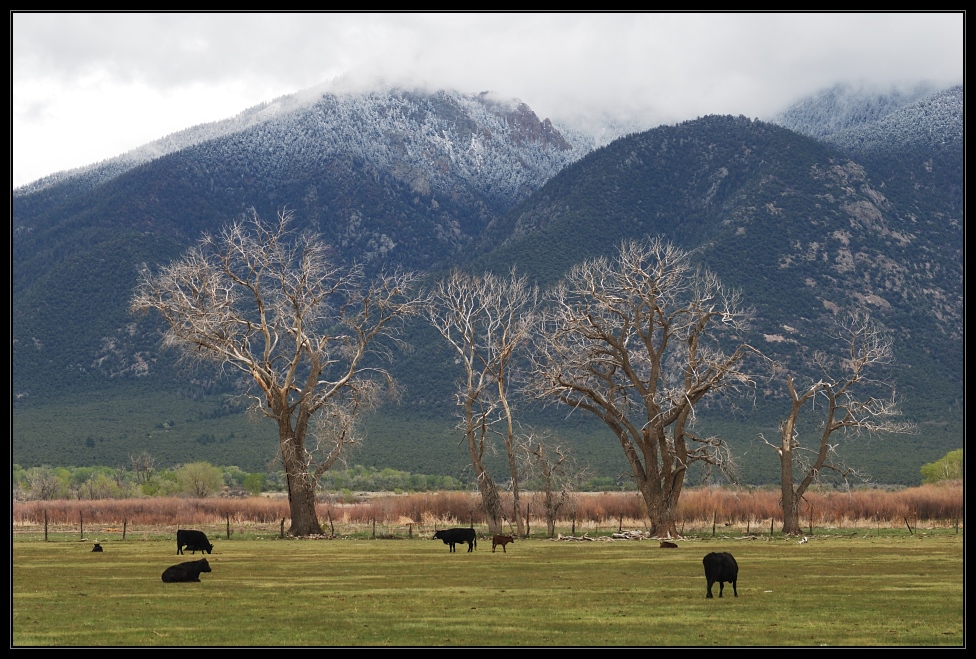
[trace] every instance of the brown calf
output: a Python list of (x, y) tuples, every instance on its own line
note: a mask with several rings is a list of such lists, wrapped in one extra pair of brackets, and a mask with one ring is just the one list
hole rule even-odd
[(493, 544), (492, 552), (494, 553), (496, 546), (501, 545), (503, 548), (503, 552), (507, 554), (506, 545), (515, 541), (515, 540), (512, 536), (502, 535), (494, 535), (492, 539), (492, 546)]

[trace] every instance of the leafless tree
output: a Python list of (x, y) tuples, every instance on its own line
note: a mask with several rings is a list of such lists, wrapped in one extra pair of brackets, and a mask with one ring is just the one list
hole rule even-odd
[(514, 503), (514, 516), (518, 533), (524, 536), (525, 530), (520, 508), (519, 476), (511, 397), (513, 366), (517, 351), (526, 346), (533, 324), (537, 298), (536, 290), (514, 272), (506, 279), (489, 274), (474, 276), (456, 271), (436, 285), (430, 299), (428, 315), (432, 324), (456, 352), (456, 361), (462, 368), (462, 380), (457, 398), (461, 417), (459, 425), (466, 441), (472, 468), (476, 476), (490, 532), (501, 533), (504, 514), (496, 485), (485, 465), (485, 456), (497, 427), (505, 447), (511, 474)]
[(138, 454), (130, 454), (129, 458), (136, 476), (137, 483), (142, 484), (151, 482), (156, 469), (155, 459), (146, 449)]
[[(535, 370), (534, 394), (598, 416), (617, 437), (647, 508), (650, 526), (655, 535), (676, 535), (676, 507), (689, 466), (697, 460), (730, 471), (732, 454), (720, 438), (700, 436), (693, 431), (696, 405), (710, 394), (732, 394), (753, 383), (744, 366), (744, 358), (755, 350), (739, 341), (738, 334), (746, 325), (750, 314), (740, 306), (739, 294), (725, 289), (713, 274), (692, 266), (689, 253), (660, 240), (624, 243), (613, 258), (601, 258), (578, 264), (549, 296), (549, 306), (533, 354)], [(738, 345), (729, 352), (724, 349), (723, 340)]]
[(557, 442), (559, 441), (544, 433), (530, 432), (520, 444), (527, 467), (527, 472), (532, 476), (531, 480), (541, 501), (547, 526), (548, 537), (554, 537), (556, 522), (567, 506), (572, 504), (573, 489), (575, 483), (582, 475), (570, 450)]
[(329, 247), (315, 234), (295, 235), (289, 231), (290, 212), (280, 212), (275, 223), (265, 223), (253, 211), (217, 236), (207, 235), (181, 258), (155, 274), (145, 271), (130, 305), (133, 311), (159, 311), (168, 325), (163, 344), (179, 349), (185, 357), (206, 359), (242, 372), (256, 388), (248, 392), (256, 409), (277, 423), (280, 451), (288, 486), (292, 535), (321, 534), (314, 507), (317, 479), (330, 468), (355, 436), (352, 420), (378, 402), (380, 392), (393, 384), (387, 372), (373, 363), (367, 365), (368, 354), (389, 356), (389, 348), (381, 339), (396, 339), (397, 320), (419, 312), (420, 302), (411, 292), (416, 277), (400, 272), (367, 281), (360, 266), (342, 267), (332, 260)]
[[(813, 361), (820, 374), (820, 379), (802, 387), (797, 386), (793, 374), (785, 372), (785, 385), (791, 400), (790, 410), (780, 425), (780, 437), (777, 443), (770, 442), (761, 434), (760, 439), (777, 452), (781, 467), (781, 493), (784, 518), (783, 531), (789, 534), (800, 534), (799, 517), (800, 501), (810, 485), (818, 479), (823, 471), (831, 471), (846, 479), (858, 476), (857, 472), (846, 465), (839, 455), (837, 438), (850, 434), (915, 433), (915, 424), (895, 420), (901, 414), (896, 407), (893, 387), (867, 377), (867, 369), (888, 363), (892, 357), (892, 340), (865, 314), (851, 314), (840, 326), (836, 339), (840, 345), (841, 358), (833, 359), (823, 352), (814, 353)], [(808, 408), (810, 414), (820, 416), (820, 426), (806, 442), (798, 427), (802, 411)], [(882, 388), (892, 392), (889, 398), (879, 398), (864, 392), (872, 388)]]

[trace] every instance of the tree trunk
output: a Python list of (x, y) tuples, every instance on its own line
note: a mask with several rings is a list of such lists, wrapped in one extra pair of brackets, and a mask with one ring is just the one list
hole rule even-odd
[(545, 493), (545, 509), (548, 537), (552, 539), (555, 535), (555, 527), (557, 512), (551, 485), (552, 484), (547, 482)]
[(496, 486), (487, 471), (481, 470), (478, 480), (479, 490), (481, 495), (489, 533), (493, 535), (503, 533), (503, 514), (501, 502)]
[(662, 504), (658, 513), (650, 518), (650, 531), (652, 536), (673, 538), (678, 536), (675, 511), (669, 506)]
[(490, 534), (501, 534), (504, 530), (502, 525), (503, 511), (501, 500), (498, 494), (496, 485), (484, 466), (476, 446), (469, 445), (472, 465), (477, 477), (477, 481)]
[(793, 484), (793, 473), (792, 444), (795, 421), (799, 408), (799, 401), (795, 401), (790, 415), (782, 425), (780, 446), (777, 450), (781, 463), (781, 504), (783, 511), (783, 533), (793, 535), (800, 534), (799, 519), (799, 503), (801, 494), (796, 491)]
[(625, 443), (625, 452), (630, 460), (638, 490), (644, 501), (647, 512), (650, 532), (655, 537), (677, 537), (676, 512), (676, 505), (680, 491), (680, 487), (684, 477), (684, 468), (678, 473), (669, 476), (670, 484), (664, 482), (661, 474), (655, 473), (655, 469), (642, 465), (635, 450), (627, 451)]
[(677, 537), (676, 512), (673, 505), (669, 505), (669, 499), (662, 494), (648, 479), (642, 483), (638, 481), (638, 488), (644, 500), (647, 509), (651, 535), (655, 537)]
[(316, 480), (314, 475), (308, 474), (304, 462), (298, 458), (300, 442), (293, 437), (286, 427), (281, 439), (282, 456), (288, 489), (288, 496), (291, 519), (289, 534), (295, 536), (322, 535), (323, 533), (315, 512), (316, 495)]
[(509, 444), (508, 449), (510, 469), (512, 474), (513, 510), (514, 518), (516, 525), (517, 534), (522, 537), (526, 535), (524, 522), (521, 514), (520, 503), (519, 481), (517, 469), (517, 465), (512, 447)]
[[(472, 409), (474, 400), (470, 395), (465, 404), (466, 431), (471, 465), (476, 477), (489, 530), (492, 535), (502, 533), (503, 508), (494, 482), (484, 465), (482, 459), (485, 437), (487, 431), (485, 418), (480, 419), (480, 430), (474, 420), (474, 415)], [(469, 378), (469, 391), (473, 390)]]
[(503, 376), (500, 371), (498, 382), (499, 397), (503, 406), (507, 427), (505, 442), (506, 449), (512, 481), (513, 501), (513, 513), (517, 534), (521, 537), (525, 537), (525, 530), (520, 508), (519, 481), (518, 465), (515, 454), (512, 412), (508, 403)]
[(323, 531), (318, 521), (315, 509), (316, 495), (314, 483), (304, 475), (291, 475), (286, 475), (289, 487), (289, 503), (291, 519), (291, 525), (289, 529), (289, 534), (295, 536), (322, 535)]
[(800, 497), (793, 495), (792, 488), (788, 496), (784, 491), (782, 506), (784, 518), (783, 527), (783, 534), (796, 535), (800, 534), (799, 517), (799, 505)]

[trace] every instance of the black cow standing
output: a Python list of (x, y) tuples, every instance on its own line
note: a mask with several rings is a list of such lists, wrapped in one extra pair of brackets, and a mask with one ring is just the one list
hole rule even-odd
[(436, 540), (439, 539), (450, 546), (450, 552), (455, 552), (455, 545), (461, 543), (467, 542), (468, 546), (468, 552), (472, 552), (477, 545), (476, 531), (472, 528), (453, 528), (444, 530), (436, 531), (432, 539)]
[(184, 547), (194, 553), (198, 550), (211, 554), (213, 549), (213, 545), (208, 540), (207, 536), (202, 532), (194, 530), (177, 530), (177, 555), (182, 555)]
[(725, 552), (720, 553), (712, 552), (704, 557), (703, 562), (707, 583), (707, 598), (713, 598), (712, 591), (712, 585), (717, 582), (720, 584), (720, 599), (722, 595), (725, 582), (731, 582), (735, 597), (737, 597), (737, 590), (736, 586), (738, 570), (738, 566), (733, 556)]
[(171, 566), (162, 573), (162, 581), (166, 583), (189, 582), (200, 582), (199, 575), (203, 572), (212, 572), (207, 559), (201, 559), (197, 561), (186, 562)]

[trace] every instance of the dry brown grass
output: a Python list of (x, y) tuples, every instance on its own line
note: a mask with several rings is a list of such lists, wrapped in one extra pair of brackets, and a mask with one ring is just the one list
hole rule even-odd
[[(50, 527), (76, 527), (81, 523), (113, 529), (124, 526), (181, 528), (232, 524), (237, 528), (253, 525), (273, 527), (289, 515), (285, 497), (216, 498), (202, 499), (163, 497), (120, 500), (68, 500), (17, 502), (13, 503), (13, 529), (32, 529), (44, 524), (45, 516)], [(895, 491), (863, 490), (848, 492), (808, 492), (800, 514), (803, 526), (811, 522), (817, 527), (902, 526), (907, 521), (949, 525), (962, 518), (963, 498), (961, 481), (940, 485), (927, 485)], [(402, 495), (377, 495), (358, 503), (321, 502), (317, 508), (323, 524), (406, 526), (412, 524), (427, 527), (484, 524), (477, 493), (440, 492)], [(681, 526), (687, 530), (704, 529), (715, 525), (763, 529), (781, 520), (778, 492), (766, 489), (749, 491), (715, 488), (685, 489), (677, 511)], [(573, 507), (567, 510), (564, 526), (575, 523), (579, 528), (641, 527), (644, 523), (644, 506), (636, 493), (578, 493)], [(536, 532), (545, 525), (538, 515), (541, 509), (529, 493), (523, 499), (523, 506)], [(510, 496), (504, 502), (511, 507)]]

